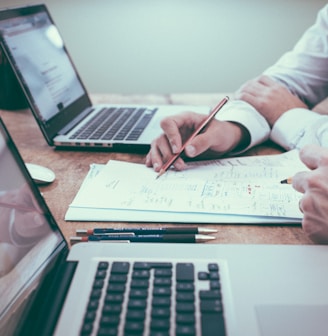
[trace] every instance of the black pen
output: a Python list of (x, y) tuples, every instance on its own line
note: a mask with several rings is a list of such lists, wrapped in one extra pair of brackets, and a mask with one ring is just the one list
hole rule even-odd
[(119, 235), (93, 235), (82, 237), (70, 237), (71, 242), (106, 242), (125, 241), (137, 243), (139, 242), (164, 243), (199, 243), (209, 241), (215, 239), (215, 237), (206, 235), (192, 234), (175, 234), (173, 235), (169, 234), (159, 235), (155, 234), (149, 235), (142, 235), (132, 236), (122, 235), (124, 236)]
[(133, 233), (136, 235), (162, 234), (205, 234), (216, 233), (218, 230), (206, 228), (190, 227), (181, 227), (149, 228), (105, 228), (83, 229), (77, 229), (75, 233), (79, 234), (96, 235), (100, 235), (128, 233)]

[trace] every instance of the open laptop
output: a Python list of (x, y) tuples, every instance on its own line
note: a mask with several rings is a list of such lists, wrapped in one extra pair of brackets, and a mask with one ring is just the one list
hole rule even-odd
[[(45, 138), (49, 145), (68, 147), (101, 147), (127, 151), (143, 151), (148, 150), (152, 140), (161, 133), (160, 120), (165, 116), (191, 110), (202, 113), (209, 113), (209, 107), (204, 106), (160, 105), (156, 106), (114, 105), (108, 105), (92, 106), (89, 96), (69, 55), (59, 32), (45, 5), (40, 4), (21, 8), (7, 9), (0, 11), (0, 38), (3, 50), (16, 75), (38, 124)], [(97, 62), (95, 58), (92, 62)]]
[(328, 246), (310, 245), (252, 245), (117, 243), (80, 243), (73, 246), (70, 250), (36, 185), (35, 185), (0, 117), (0, 331), (2, 335), (169, 335), (290, 336), (327, 335), (328, 325)]

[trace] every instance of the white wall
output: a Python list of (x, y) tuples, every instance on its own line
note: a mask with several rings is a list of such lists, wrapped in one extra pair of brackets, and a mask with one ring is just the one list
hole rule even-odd
[[(44, 0), (60, 30), (73, 59), (89, 92), (138, 93), (203, 92), (227, 92), (234, 91), (246, 80), (257, 75), (276, 60), (285, 51), (291, 48), (306, 28), (314, 22), (318, 10), (328, 2), (321, 0)], [(11, 6), (32, 3), (27, 0), (0, 0), (0, 7)]]

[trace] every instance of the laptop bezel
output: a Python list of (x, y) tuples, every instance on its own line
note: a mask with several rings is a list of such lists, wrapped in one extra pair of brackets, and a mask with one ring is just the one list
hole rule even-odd
[[(70, 280), (75, 272), (76, 264), (71, 262), (66, 262), (66, 258), (69, 252), (69, 248), (64, 236), (51, 213), (38, 188), (30, 175), (22, 158), (0, 115), (0, 133), (3, 137), (7, 148), (13, 157), (24, 178), (43, 213), (50, 227), (59, 238), (56, 247), (44, 262), (40, 266), (31, 279), (27, 279), (29, 286), (28, 296), (26, 297), (24, 305), (18, 310), (13, 313), (20, 314), (15, 333), (20, 335), (22, 331), (31, 331), (31, 327), (36, 331), (44, 330), (44, 328), (54, 328), (56, 320), (59, 314), (70, 283)], [(51, 315), (47, 309), (40, 309), (46, 302), (51, 304)], [(61, 277), (55, 276), (61, 266)], [(67, 281), (60, 281), (64, 277)]]

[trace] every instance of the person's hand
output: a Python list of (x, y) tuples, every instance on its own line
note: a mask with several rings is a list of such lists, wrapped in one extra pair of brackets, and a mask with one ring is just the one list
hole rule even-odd
[(293, 178), (292, 186), (298, 191), (304, 194), (299, 204), (300, 208), (304, 215), (302, 223), (303, 228), (307, 235), (316, 243), (328, 243), (328, 148), (324, 148), (317, 145), (308, 145), (300, 150), (300, 159), (312, 170), (308, 172), (298, 172)]
[(301, 101), (298, 97), (294, 95), (285, 87), (267, 76), (261, 76), (247, 82), (235, 93), (234, 98), (239, 100), (243, 100), (253, 106), (259, 113), (265, 117), (271, 127), (272, 127), (281, 115), (292, 108), (308, 108), (305, 103)]
[[(160, 122), (164, 133), (154, 140), (151, 145), (151, 148), (146, 158), (146, 166), (153, 167), (155, 171), (159, 171), (163, 164), (170, 159), (172, 155), (179, 152), (183, 144), (197, 127), (199, 126), (206, 116), (192, 112), (185, 113), (165, 118)], [(248, 146), (249, 138), (249, 134), (243, 127), (231, 122), (219, 121), (215, 119), (210, 122), (205, 131), (196, 136), (190, 144), (184, 149), (184, 155), (191, 158), (202, 156), (202, 158), (210, 158), (222, 156), (223, 154), (232, 150), (244, 141)], [(184, 159), (180, 157), (175, 161), (174, 166), (177, 170), (181, 170), (185, 168)]]

